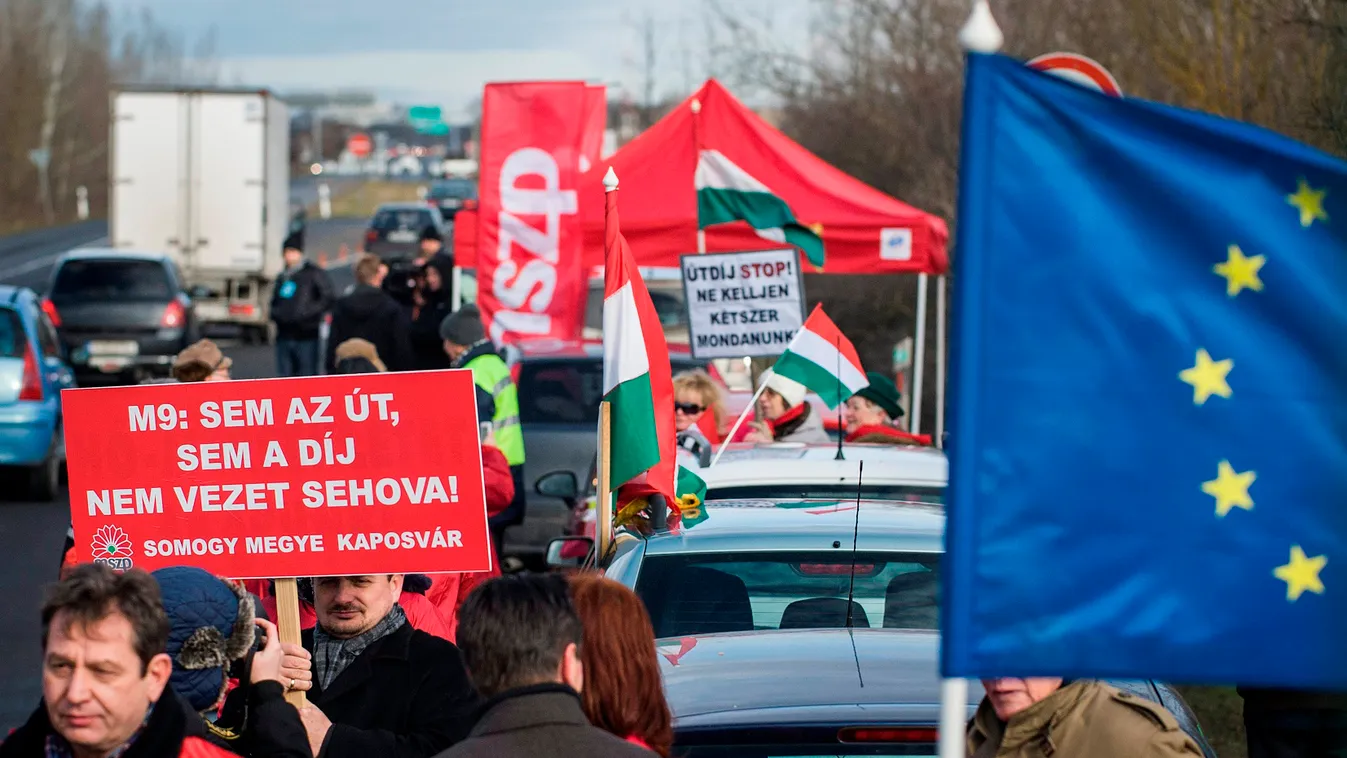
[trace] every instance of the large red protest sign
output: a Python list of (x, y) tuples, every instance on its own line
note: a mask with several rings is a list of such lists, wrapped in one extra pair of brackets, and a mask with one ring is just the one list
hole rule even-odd
[(484, 91), (477, 248), (478, 304), (489, 334), (498, 344), (528, 337), (578, 338), (585, 304), (585, 282), (580, 262), (582, 238), (577, 189), (582, 151), (592, 119), (594, 98), (584, 81), (487, 84)]
[(192, 565), (231, 578), (479, 571), (491, 568), (474, 388), (470, 371), (457, 370), (68, 390), (63, 393), (71, 505), (77, 552), (118, 569)]

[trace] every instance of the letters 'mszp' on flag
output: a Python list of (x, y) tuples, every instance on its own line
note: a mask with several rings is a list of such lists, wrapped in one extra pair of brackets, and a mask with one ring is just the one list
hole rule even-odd
[[(610, 458), (611, 486), (616, 489), (646, 471), (644, 490), (664, 495), (669, 503), (674, 503), (675, 481), (675, 438), (672, 377), (667, 346), (658, 316), (631, 251), (621, 233), (617, 205), (616, 178), (612, 178), (613, 188), (606, 192), (605, 291), (603, 318), (604, 368), (604, 399), (611, 404)], [(619, 504), (631, 498), (619, 495)]]
[(951, 495), (943, 627), (943, 673), (953, 677), (1034, 676), (1143, 678), (1314, 689), (1347, 689), (1347, 319), (1347, 164), (1257, 127), (1137, 100), (1107, 97), (1036, 72), (1002, 56), (971, 55), (966, 90), (951, 408)]

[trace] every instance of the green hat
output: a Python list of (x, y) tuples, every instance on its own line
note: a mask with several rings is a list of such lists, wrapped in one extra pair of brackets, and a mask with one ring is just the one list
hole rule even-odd
[(873, 402), (887, 413), (891, 419), (896, 419), (904, 415), (901, 403), (901, 396), (893, 380), (877, 372), (867, 372), (868, 386), (855, 393), (857, 395)]

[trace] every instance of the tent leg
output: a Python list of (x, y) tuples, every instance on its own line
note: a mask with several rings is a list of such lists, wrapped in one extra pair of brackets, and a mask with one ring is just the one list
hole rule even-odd
[(946, 277), (938, 276), (936, 287), (936, 378), (935, 434), (934, 441), (936, 446), (943, 448), (943, 439), (945, 427), (946, 359), (947, 341), (946, 321), (947, 315), (947, 300)]
[(965, 754), (967, 719), (968, 679), (945, 679), (941, 680), (940, 711), (940, 720), (938, 732), (938, 755), (942, 758), (964, 758)]
[(914, 434), (921, 434), (922, 399), (925, 358), (925, 345), (927, 300), (929, 274), (923, 273), (919, 275), (917, 306), (916, 310), (915, 345), (913, 358), (914, 366), (914, 377), (912, 389), (912, 411), (910, 431)]

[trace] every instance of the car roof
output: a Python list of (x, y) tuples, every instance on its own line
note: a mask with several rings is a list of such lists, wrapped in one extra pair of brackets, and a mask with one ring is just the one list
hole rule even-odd
[(944, 487), (948, 479), (948, 461), (943, 451), (931, 447), (859, 443), (844, 444), (842, 448), (844, 460), (837, 460), (837, 443), (778, 443), (765, 444), (735, 443), (730, 445), (716, 465), (696, 472), (707, 484), (708, 489), (735, 486), (784, 484), (834, 484), (857, 481), (858, 475), (864, 484), (906, 484)]
[[(895, 629), (820, 629), (816, 630), (779, 630), (713, 634), (655, 641), (666, 694), (677, 728), (739, 726), (833, 722), (935, 724), (938, 720), (940, 696), (939, 632)], [(974, 682), (969, 686), (968, 703), (970, 717), (983, 695), (981, 684)]]
[(709, 501), (701, 506), (706, 518), (695, 525), (658, 531), (646, 539), (645, 552), (647, 556), (722, 552), (816, 550), (834, 550), (837, 542), (849, 549), (854, 542), (858, 551), (942, 552), (946, 510), (942, 505), (881, 500), (855, 500), (843, 501), (823, 499), (776, 500), (735, 500)]
[(35, 293), (29, 288), (20, 286), (0, 284), (0, 306), (10, 306), (22, 300), (27, 300), (36, 297)]
[[(581, 358), (601, 360), (603, 355), (603, 344), (601, 340), (567, 340), (552, 338), (534, 338), (516, 341), (505, 347), (517, 352), (517, 359), (524, 362), (535, 359), (552, 359)], [(690, 354), (686, 345), (668, 345), (671, 356), (681, 359), (689, 358)]]
[(69, 261), (102, 260), (148, 261), (162, 263), (170, 263), (172, 259), (167, 253), (109, 248), (79, 248), (68, 251), (61, 256), (58, 264)]
[(428, 204), (416, 202), (405, 201), (401, 202), (392, 202), (380, 204), (375, 212), (390, 211), (399, 211), (414, 210), (423, 211), (430, 213), (432, 208)]

